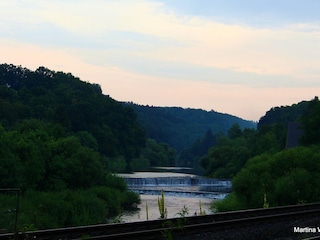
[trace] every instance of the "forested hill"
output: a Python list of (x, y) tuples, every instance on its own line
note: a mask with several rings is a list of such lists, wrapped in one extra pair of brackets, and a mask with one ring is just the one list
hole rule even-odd
[[(217, 140), (217, 144), (209, 149), (208, 153), (200, 160), (201, 165), (205, 170), (205, 175), (216, 178), (232, 178), (233, 192), (221, 202), (212, 207), (219, 211), (223, 211), (277, 206), (316, 202), (320, 200), (320, 179), (319, 175), (320, 167), (320, 102), (317, 96), (310, 101), (304, 101), (291, 105), (271, 108), (260, 120), (256, 131), (240, 131), (235, 127), (229, 131), (228, 135)], [(295, 144), (286, 144), (287, 141)], [(287, 124), (291, 122), (295, 124)]]
[[(271, 126), (275, 124), (281, 124), (285, 126), (286, 127), (289, 122), (297, 122), (301, 116), (309, 106), (311, 102), (312, 101), (301, 101), (301, 102), (294, 104), (290, 106), (282, 106), (274, 107), (267, 111), (265, 115), (261, 117), (258, 123), (258, 127), (261, 131), (262, 130)], [(316, 96), (315, 99), (317, 98)]]
[(145, 134), (138, 122), (135, 114), (132, 108), (123, 106), (118, 102), (103, 94), (99, 85), (85, 82), (74, 76), (70, 73), (56, 72), (40, 66), (35, 72), (18, 66), (3, 64), (0, 67), (0, 124), (6, 129), (12, 129), (17, 124), (26, 119), (35, 119), (56, 124), (62, 127), (64, 132), (70, 135), (77, 135), (83, 145), (89, 146), (103, 155), (111, 158), (115, 158), (120, 156), (124, 157), (127, 161), (138, 156), (145, 143)]
[(9, 210), (14, 208), (16, 200), (14, 195), (5, 191), (15, 188), (20, 189), (19, 219), (17, 229), (19, 231), (67, 227), (92, 224), (101, 224), (118, 215), (124, 210), (136, 205), (140, 202), (139, 195), (129, 191), (123, 179), (110, 174), (121, 165), (122, 169), (131, 170), (131, 161), (137, 157), (145, 144), (145, 134), (139, 124), (132, 108), (126, 107), (102, 93), (99, 85), (86, 83), (68, 73), (56, 72), (40, 66), (35, 72), (15, 65), (0, 64), (0, 190), (0, 227), (12, 232), (15, 220)]
[(178, 107), (164, 107), (144, 106), (131, 103), (124, 103), (125, 105), (133, 107), (138, 117), (138, 118), (146, 132), (148, 137), (157, 140), (157, 142), (161, 142), (168, 143), (171, 147), (175, 148), (178, 152), (191, 146), (197, 140), (203, 137), (209, 129), (214, 133), (212, 134), (226, 133), (233, 124), (238, 124), (242, 128), (256, 128), (256, 123), (251, 121), (247, 121), (237, 117), (213, 111), (207, 111), (199, 109), (186, 109)]

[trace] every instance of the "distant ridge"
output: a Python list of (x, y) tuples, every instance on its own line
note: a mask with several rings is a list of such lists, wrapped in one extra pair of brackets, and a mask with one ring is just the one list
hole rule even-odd
[(148, 137), (156, 140), (159, 142), (167, 143), (179, 152), (184, 149), (190, 147), (197, 139), (202, 138), (209, 129), (215, 134), (221, 133), (226, 133), (233, 124), (238, 124), (242, 128), (256, 128), (257, 124), (256, 122), (244, 120), (238, 117), (227, 114), (214, 111), (207, 111), (200, 109), (196, 109), (176, 107), (160, 107), (139, 105), (131, 102), (127, 102), (122, 104), (124, 104), (132, 107), (135, 111), (139, 121), (146, 132)]

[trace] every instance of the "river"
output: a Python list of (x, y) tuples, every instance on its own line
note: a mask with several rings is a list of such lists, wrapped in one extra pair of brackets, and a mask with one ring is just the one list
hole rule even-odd
[[(127, 181), (132, 182), (132, 180), (127, 178), (138, 179), (133, 182), (138, 183), (144, 182), (139, 186), (135, 185), (128, 188), (133, 187), (137, 192), (137, 189), (141, 189), (140, 193), (141, 203), (137, 206), (139, 210), (132, 212), (124, 212), (121, 218), (121, 222), (130, 222), (150, 220), (154, 220), (159, 219), (160, 215), (158, 207), (158, 198), (161, 197), (161, 190), (167, 191), (164, 196), (165, 202), (165, 206), (167, 209), (167, 218), (179, 217), (179, 213), (185, 207), (188, 211), (187, 216), (199, 215), (201, 210), (208, 214), (212, 213), (210, 209), (210, 206), (214, 199), (207, 197), (203, 197), (194, 195), (186, 197), (185, 194), (180, 194), (180, 192), (199, 192), (199, 186), (190, 185), (189, 177), (193, 179), (200, 176), (189, 174), (169, 172), (139, 172), (132, 174), (119, 174), (119, 176), (124, 177)], [(159, 191), (151, 195), (144, 191), (146, 189), (158, 190)], [(223, 198), (227, 193), (219, 193), (219, 198)], [(175, 194), (169, 194), (172, 190)], [(154, 185), (156, 181), (158, 185)], [(168, 181), (164, 180), (166, 177)], [(175, 184), (177, 181), (179, 184)]]
[[(165, 196), (165, 205), (167, 209), (168, 218), (180, 217), (176, 214), (180, 212), (184, 206), (188, 208), (188, 216), (193, 216), (191, 215), (199, 214), (200, 210), (200, 201), (202, 206), (202, 210), (207, 214), (211, 213), (210, 208), (209, 210), (210, 205), (213, 200), (206, 198), (190, 198), (169, 196)], [(158, 208), (158, 196), (154, 195), (149, 195), (141, 194), (141, 204), (138, 205), (139, 210), (134, 212), (125, 212), (120, 219), (124, 222), (130, 222), (143, 221), (147, 220), (146, 204), (148, 204), (148, 220), (154, 220), (159, 219), (160, 215)]]

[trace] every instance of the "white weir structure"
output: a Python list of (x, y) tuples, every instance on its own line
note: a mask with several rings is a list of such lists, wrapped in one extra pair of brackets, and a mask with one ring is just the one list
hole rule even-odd
[(232, 185), (230, 180), (226, 179), (220, 179), (208, 178), (200, 177), (195, 175), (176, 173), (153, 173), (147, 172), (149, 173), (125, 174), (120, 174), (120, 176), (124, 178), (128, 185), (129, 189), (140, 194), (157, 195), (161, 194), (163, 190), (165, 194), (169, 196), (192, 197), (206, 198), (215, 199), (223, 199), (232, 189)]

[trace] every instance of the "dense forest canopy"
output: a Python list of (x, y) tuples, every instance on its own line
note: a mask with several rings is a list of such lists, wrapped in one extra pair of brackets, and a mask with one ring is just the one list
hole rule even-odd
[[(227, 114), (219, 113), (212, 110), (208, 111), (203, 110), (177, 107), (166, 107), (144, 106), (126, 102), (124, 106), (131, 106), (136, 112), (138, 120), (143, 128), (146, 132), (148, 138), (155, 140), (158, 144), (166, 144), (176, 152), (176, 159), (174, 162), (170, 161), (172, 165), (191, 168), (191, 173), (203, 175), (203, 169), (200, 164), (200, 158), (206, 154), (209, 148), (216, 144), (217, 137), (227, 132), (230, 127), (234, 124), (238, 124), (241, 129), (248, 128), (256, 129), (256, 123), (251, 121), (244, 120), (240, 118)], [(166, 158), (171, 158), (172, 154), (165, 151), (160, 155), (158, 154), (157, 162), (164, 163), (169, 161), (163, 161), (161, 155), (166, 154)], [(145, 160), (141, 158), (140, 163)], [(154, 163), (154, 155), (152, 156)]]
[(125, 106), (131, 106), (135, 111), (139, 121), (146, 132), (148, 138), (154, 139), (158, 142), (167, 143), (179, 153), (183, 150), (191, 147), (194, 143), (200, 139), (210, 130), (213, 134), (226, 133), (233, 124), (238, 124), (242, 128), (256, 128), (256, 123), (251, 121), (244, 120), (240, 118), (227, 114), (219, 113), (212, 110), (211, 111), (207, 111), (200, 109), (186, 109), (179, 107), (164, 107), (144, 106), (131, 103), (124, 103)]
[[(56, 72), (40, 66), (35, 72), (15, 65), (1, 64), (0, 70), (0, 189), (19, 188), (21, 195), (19, 214), (19, 229), (31, 230), (36, 229), (102, 223), (106, 223), (110, 217), (116, 216), (122, 209), (129, 208), (140, 201), (138, 195), (128, 191), (124, 180), (110, 174), (121, 165), (121, 170), (131, 170), (133, 159), (138, 158), (146, 142), (145, 133), (140, 126), (132, 108), (123, 106), (108, 96), (103, 95), (99, 85), (84, 82), (69, 73)], [(6, 213), (15, 206), (15, 200), (12, 194), (0, 191), (0, 228), (13, 229), (14, 216)]]
[[(233, 179), (233, 191), (224, 201), (213, 203), (213, 208), (219, 211), (223, 211), (232, 210), (303, 203), (320, 201), (320, 189), (318, 172), (320, 171), (320, 132), (319, 128), (320, 124), (320, 103), (317, 96), (313, 100), (300, 102), (291, 106), (276, 107), (271, 109), (261, 118), (256, 131), (239, 131), (239, 127), (234, 126), (229, 132), (228, 136), (224, 136), (218, 139), (218, 143), (209, 150), (208, 154), (201, 159), (201, 164), (206, 170), (206, 175), (214, 177), (229, 177)], [(299, 145), (286, 150), (287, 132), (289, 122), (294, 122), (298, 123), (300, 136), (298, 136), (298, 141)], [(239, 135), (230, 134), (230, 131), (234, 132), (237, 127)]]
[[(33, 118), (55, 123), (61, 125), (65, 132), (71, 134), (77, 134), (84, 144), (96, 144), (96, 150), (107, 157), (113, 157), (124, 156), (128, 162), (133, 158), (138, 156), (145, 143), (145, 134), (137, 121), (136, 116), (132, 108), (123, 106), (119, 103), (108, 96), (102, 94), (101, 90), (99, 85), (84, 82), (69, 73), (57, 72), (48, 69), (44, 67), (40, 67), (34, 72), (22, 67), (12, 65), (2, 64), (0, 67), (0, 123), (7, 129), (9, 129), (22, 120)], [(85, 139), (92, 143), (84, 143)]]

